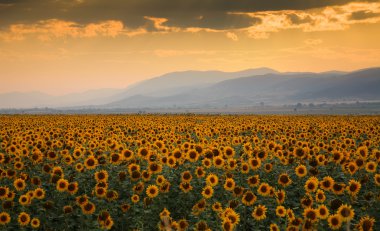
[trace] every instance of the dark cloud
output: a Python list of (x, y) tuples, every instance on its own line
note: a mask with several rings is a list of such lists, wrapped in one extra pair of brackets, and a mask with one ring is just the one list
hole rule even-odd
[[(0, 7), (0, 26), (5, 27), (13, 23), (30, 23), (53, 18), (73, 21), (81, 23), (87, 23), (105, 20), (120, 20), (127, 26), (133, 28), (145, 25), (148, 23), (144, 16), (168, 18), (166, 25), (180, 27), (200, 27), (218, 29), (224, 29), (245, 27), (258, 21), (243, 15), (232, 15), (227, 12), (247, 12), (287, 10), (302, 10), (333, 5), (341, 5), (356, 0), (248, 0), (143, 0), (47, 0), (0, 0), (0, 5), (7, 5), (7, 7)], [(293, 16), (291, 20), (302, 22), (302, 20)]]
[(296, 25), (300, 24), (309, 23), (312, 21), (311, 17), (308, 15), (304, 17), (301, 17), (296, 14), (290, 14), (286, 16), (291, 20), (292, 24), (296, 24)]
[(363, 20), (371, 18), (380, 16), (380, 13), (377, 13), (365, 11), (360, 11), (356, 12), (353, 12), (350, 17), (351, 20)]

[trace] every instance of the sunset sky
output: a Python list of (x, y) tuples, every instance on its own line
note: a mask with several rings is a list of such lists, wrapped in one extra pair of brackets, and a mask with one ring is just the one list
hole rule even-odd
[(281, 71), (313, 71), (342, 70), (347, 71), (369, 67), (380, 66), (380, 1), (320, 0), (158, 0), (0, 0), (0, 93), (15, 91), (39, 91), (55, 95), (101, 88), (123, 88), (133, 83), (169, 72), (188, 70), (211, 70), (234, 71), (265, 66)]

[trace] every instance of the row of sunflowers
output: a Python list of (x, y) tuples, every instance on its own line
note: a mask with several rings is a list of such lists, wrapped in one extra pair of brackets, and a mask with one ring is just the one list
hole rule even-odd
[(20, 115), (16, 116), (0, 116), (0, 230), (38, 229), (45, 230), (269, 230), (380, 230), (380, 174), (378, 168), (380, 161), (380, 116), (263, 116), (241, 115), (45, 115)]

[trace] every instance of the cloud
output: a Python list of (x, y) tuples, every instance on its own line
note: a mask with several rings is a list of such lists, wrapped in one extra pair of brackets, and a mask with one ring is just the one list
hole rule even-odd
[[(280, 10), (248, 12), (244, 11), (239, 12), (233, 11), (223, 13), (217, 12), (205, 14), (203, 11), (197, 13), (197, 16), (183, 12), (183, 17), (179, 19), (165, 11), (159, 14), (165, 15), (168, 14), (173, 18), (167, 17), (158, 17), (150, 15), (141, 16), (143, 22), (138, 21), (140, 26), (126, 24), (121, 20), (111, 19), (93, 22), (84, 23), (79, 21), (56, 19), (41, 20), (34, 23), (16, 23), (12, 24), (0, 31), (0, 39), (8, 41), (23, 40), (29, 37), (36, 37), (41, 40), (45, 41), (57, 38), (82, 38), (128, 36), (129, 37), (141, 35), (149, 33), (197, 33), (201, 32), (212, 33), (220, 33), (234, 41), (238, 41), (240, 36), (246, 35), (254, 39), (267, 39), (273, 33), (291, 29), (297, 29), (306, 32), (347, 30), (352, 24), (367, 23), (380, 23), (380, 2), (355, 2), (342, 5), (321, 7), (307, 10)], [(71, 1), (65, 0), (66, 4), (76, 8), (90, 3), (86, 1)], [(223, 27), (212, 21), (216, 19), (222, 19), (228, 22)], [(237, 8), (232, 6), (225, 9), (233, 8)], [(184, 20), (192, 16), (188, 21)], [(193, 7), (190, 3), (189, 9)], [(169, 11), (173, 8), (169, 7)]]
[(0, 32), (0, 38), (6, 41), (17, 41), (26, 39), (28, 37), (35, 37), (40, 40), (47, 41), (58, 38), (91, 38), (100, 36), (113, 38), (120, 35), (134, 36), (146, 33), (146, 29), (140, 28), (134, 30), (130, 30), (124, 27), (123, 23), (119, 21), (111, 20), (83, 25), (70, 21), (66, 21), (55, 19), (51, 19), (49, 20), (39, 21), (38, 23), (32, 24), (16, 24), (12, 25), (5, 31)]
[(227, 32), (226, 34), (227, 38), (228, 38), (234, 41), (238, 41), (239, 39), (237, 35), (235, 33), (231, 32)]
[(305, 11), (290, 10), (255, 12), (248, 13), (240, 12), (230, 12), (230, 14), (240, 14), (248, 16), (255, 19), (260, 19), (260, 22), (246, 28), (240, 30), (247, 32), (250, 37), (257, 39), (264, 39), (269, 37), (271, 33), (273, 33), (288, 29), (299, 29), (305, 32), (326, 31), (335, 31), (348, 29), (351, 25), (359, 23), (376, 23), (380, 22), (380, 2), (375, 3), (351, 3), (346, 5), (327, 7)]
[(166, 57), (182, 56), (193, 55), (210, 55), (215, 54), (216, 51), (197, 50), (179, 50), (161, 49), (156, 49), (158, 50), (154, 50), (153, 52), (156, 56), (165, 58)]
[(320, 39), (308, 39), (304, 41), (304, 44), (311, 46), (315, 46), (321, 44), (323, 41)]
[(144, 17), (148, 15), (157, 18), (164, 18), (168, 19), (167, 26), (184, 28), (193, 27), (220, 29), (236, 29), (246, 27), (253, 23), (251, 18), (240, 15), (232, 15), (227, 12), (242, 12), (246, 13), (271, 11), (295, 10), (300, 11), (339, 5), (344, 5), (351, 2), (377, 2), (377, 0), (277, 0), (240, 0), (236, 1), (226, 0), (194, 0), (190, 1), (186, 0), (140, 0), (136, 1), (116, 0), (37, 0), (1, 0), (0, 4), (8, 7), (0, 7), (0, 27), (8, 26), (12, 24), (21, 23), (33, 23), (54, 18), (65, 21), (73, 21), (82, 24), (88, 24), (92, 22), (111, 20), (117, 20), (132, 28), (140, 28), (146, 23)]

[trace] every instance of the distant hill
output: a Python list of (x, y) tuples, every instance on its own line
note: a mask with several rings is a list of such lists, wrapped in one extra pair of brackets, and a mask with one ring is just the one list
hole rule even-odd
[(112, 102), (107, 100), (109, 97), (124, 91), (124, 89), (97, 89), (79, 93), (75, 93), (59, 96), (54, 96), (46, 94), (39, 92), (13, 92), (0, 94), (0, 108), (21, 108), (44, 107), (61, 107), (70, 106), (93, 105), (100, 105)]
[(174, 108), (193, 107), (200, 108), (242, 106), (256, 106), (262, 103), (269, 105), (277, 105), (301, 103), (311, 103), (332, 102), (330, 103), (365, 101), (380, 101), (380, 68), (372, 68), (355, 71), (350, 73), (337, 71), (318, 73), (306, 72), (302, 73), (294, 72), (281, 73), (269, 68), (258, 68), (235, 72), (207, 71), (194, 71), (174, 72), (140, 82), (125, 89), (101, 89), (61, 96), (52, 96), (37, 92), (23, 93), (14, 92), (12, 93), (0, 94), (0, 108), (30, 108), (34, 107), (77, 108)]
[(335, 102), (360, 101), (380, 101), (380, 68), (371, 68), (350, 73), (336, 72), (312, 73), (274, 73), (237, 78), (226, 80), (207, 86), (195, 88), (191, 90), (165, 96), (149, 96), (141, 94), (131, 97), (127, 97), (109, 104), (106, 107), (132, 108), (137, 107), (202, 107), (213, 106), (217, 107), (224, 106), (244, 105), (248, 106), (253, 105), (257, 105), (262, 102), (275, 105), (302, 102), (324, 102), (328, 101)]

